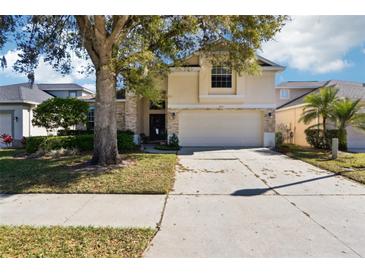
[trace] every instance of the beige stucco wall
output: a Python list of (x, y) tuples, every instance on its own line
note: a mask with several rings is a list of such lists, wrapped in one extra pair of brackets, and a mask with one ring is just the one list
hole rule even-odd
[(199, 76), (198, 72), (171, 72), (168, 77), (168, 95), (167, 93), (168, 101), (168, 105), (175, 104), (199, 104), (198, 98), (198, 94)]
[(275, 95), (274, 91), (275, 83), (275, 72), (271, 71), (265, 71), (259, 76), (250, 76), (246, 75), (241, 77), (241, 82), (238, 82), (238, 90), (243, 89), (243, 93), (245, 98), (245, 103), (250, 104), (274, 104), (275, 100)]
[(262, 104), (270, 104), (275, 105), (275, 71), (263, 71), (259, 76), (250, 76), (246, 74), (239, 75), (233, 71), (232, 76), (232, 88), (228, 89), (222, 88), (211, 88), (211, 64), (202, 61), (200, 69), (190, 69), (175, 71), (171, 72), (168, 77), (168, 101), (169, 105), (206, 104)]
[(276, 113), (276, 130), (278, 130), (281, 124), (282, 125), (286, 125), (293, 133), (292, 143), (303, 146), (309, 146), (309, 145), (306, 141), (306, 139), (304, 131), (310, 126), (316, 123), (316, 122), (307, 125), (302, 122), (298, 122), (303, 112), (303, 106), (298, 107), (294, 108), (290, 108), (283, 110), (277, 110)]

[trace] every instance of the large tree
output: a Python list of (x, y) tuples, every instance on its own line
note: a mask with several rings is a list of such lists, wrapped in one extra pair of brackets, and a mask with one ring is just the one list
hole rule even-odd
[[(116, 122), (115, 107), (116, 87), (118, 83), (124, 86), (128, 91), (145, 96), (155, 101), (159, 100), (160, 92), (156, 89), (154, 79), (168, 72), (169, 66), (182, 64), (185, 57), (189, 56), (193, 51), (200, 50), (210, 58), (222, 62), (239, 72), (255, 73), (259, 71), (255, 53), (265, 41), (272, 39), (288, 18), (284, 16), (125, 16), (32, 16), (16, 18), (19, 25), (17, 39), (18, 48), (21, 52), (20, 57), (15, 66), (16, 70), (27, 74), (31, 76), (41, 57), (62, 73), (70, 73), (71, 65), (71, 52), (75, 52), (80, 57), (89, 58), (96, 76), (96, 97), (94, 150), (93, 161), (100, 164), (115, 164), (118, 159), (116, 132)], [(221, 49), (216, 41), (224, 41), (224, 49), (228, 54), (219, 55), (211, 53)]]

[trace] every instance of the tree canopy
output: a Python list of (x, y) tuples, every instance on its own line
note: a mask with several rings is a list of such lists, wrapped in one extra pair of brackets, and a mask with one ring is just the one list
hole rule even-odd
[(62, 98), (54, 97), (56, 98), (49, 99), (43, 102), (36, 107), (33, 112), (33, 116), (32, 123), (34, 126), (45, 127), (47, 130), (54, 129), (61, 127), (68, 131), (72, 125), (73, 126), (86, 123), (87, 119), (88, 108), (88, 103), (74, 98)]

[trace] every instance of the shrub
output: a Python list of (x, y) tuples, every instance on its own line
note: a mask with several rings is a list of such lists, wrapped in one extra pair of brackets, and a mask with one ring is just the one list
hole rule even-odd
[(319, 129), (306, 129), (305, 132), (307, 141), (312, 147), (320, 149), (330, 149), (332, 145), (332, 138), (339, 138), (339, 149), (343, 151), (346, 146), (346, 137), (345, 140), (339, 136), (339, 131), (336, 129), (327, 130), (326, 133), (326, 138), (324, 138), (322, 129), (318, 130)]
[[(57, 136), (42, 136), (30, 137), (26, 138), (26, 149), (27, 153), (33, 153), (41, 149), (45, 151), (57, 150), (62, 149), (77, 149), (80, 151), (93, 151), (93, 142), (94, 136), (89, 134), (88, 135), (84, 135), (79, 135)], [(129, 132), (118, 132), (117, 139), (118, 146), (119, 150), (124, 151), (132, 150), (136, 147), (133, 141), (133, 135)]]
[(132, 150), (136, 148), (136, 146), (133, 140), (133, 136), (134, 136), (133, 132), (129, 131), (120, 131), (119, 133), (118, 131), (117, 137), (118, 149), (122, 151), (127, 150)]
[(179, 140), (176, 134), (173, 134), (169, 137), (168, 144), (171, 147), (179, 148)]
[(328, 144), (327, 146), (326, 142), (323, 137), (323, 132), (322, 130), (314, 129), (306, 129), (305, 132), (306, 136), (306, 140), (312, 147), (322, 149), (328, 149)]
[(29, 153), (34, 153), (39, 149), (41, 144), (44, 140), (47, 137), (43, 136), (35, 136), (33, 137), (29, 137), (25, 138), (26, 142), (26, 152)]
[(275, 146), (277, 147), (281, 147), (283, 145), (284, 141), (283, 133), (281, 132), (276, 132), (275, 135)]
[(70, 127), (87, 121), (87, 115), (89, 107), (88, 103), (84, 101), (79, 100), (75, 98), (62, 98), (56, 97), (47, 100), (43, 102), (36, 107), (33, 112), (33, 116), (32, 123), (35, 126), (45, 127), (48, 130), (57, 128), (62, 127), (67, 131)]

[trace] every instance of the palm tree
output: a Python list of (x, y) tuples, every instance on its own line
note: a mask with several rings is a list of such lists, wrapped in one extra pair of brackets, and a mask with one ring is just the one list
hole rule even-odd
[(331, 119), (335, 122), (339, 132), (338, 131), (339, 137), (340, 149), (347, 150), (347, 138), (346, 127), (350, 125), (365, 130), (365, 113), (360, 113), (361, 104), (360, 106), (361, 99), (355, 100), (351, 100), (346, 98), (337, 101), (334, 105), (333, 111)]
[[(318, 135), (319, 133), (319, 128), (322, 124), (323, 132), (323, 136), (326, 140), (326, 124), (328, 119), (331, 118), (332, 113), (334, 104), (337, 100), (336, 96), (338, 91), (335, 87), (324, 87), (319, 90), (319, 93), (313, 93), (305, 97), (304, 101), (306, 105), (302, 114), (299, 120), (299, 122), (303, 121), (306, 124), (310, 124), (313, 120), (317, 119), (318, 123), (314, 126), (318, 126)], [(322, 119), (322, 123), (319, 122), (320, 118)]]

